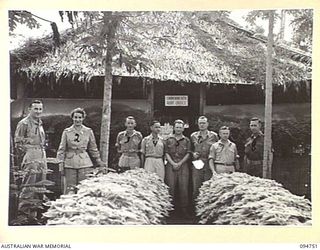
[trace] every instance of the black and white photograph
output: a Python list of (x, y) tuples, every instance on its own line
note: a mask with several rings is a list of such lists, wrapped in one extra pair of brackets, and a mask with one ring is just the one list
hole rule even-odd
[(13, 9), (8, 11), (10, 87), (10, 167), (7, 210), (9, 227), (28, 226), (65, 226), (142, 225), (243, 226), (295, 226), (312, 228), (313, 220), (311, 177), (311, 116), (313, 9), (296, 9), (245, 9), (198, 11), (92, 11)]

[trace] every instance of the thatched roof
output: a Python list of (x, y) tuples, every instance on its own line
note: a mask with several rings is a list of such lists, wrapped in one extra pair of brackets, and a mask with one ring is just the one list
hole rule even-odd
[[(128, 23), (123, 23), (119, 30), (119, 37), (130, 36), (137, 38), (140, 43), (132, 45), (129, 41), (119, 39), (118, 46), (118, 53), (113, 59), (113, 75), (144, 77), (159, 80), (170, 80), (182, 82), (213, 83), (251, 83), (264, 84), (265, 77), (266, 40), (255, 36), (252, 32), (244, 30), (232, 21), (225, 18), (214, 18), (182, 12), (163, 12), (159, 15), (148, 13), (129, 19)], [(77, 30), (65, 32), (62, 36), (62, 44), (59, 49), (52, 51), (53, 46), (49, 37), (31, 41), (22, 47), (11, 52), (11, 65), (14, 72), (19, 73), (25, 73), (31, 79), (38, 77), (54, 75), (57, 80), (62, 77), (72, 77), (84, 81), (89, 81), (92, 76), (104, 76), (103, 56), (93, 53), (94, 48), (83, 50), (85, 42), (90, 35), (83, 26)], [(275, 47), (275, 51), (273, 64), (274, 70), (274, 84), (284, 84), (290, 82), (303, 80), (310, 77), (311, 58), (309, 54), (280, 45)], [(123, 58), (125, 53), (141, 58), (134, 65), (128, 65)], [(146, 26), (157, 26), (156, 31), (148, 31), (144, 25), (144, 21)], [(138, 27), (134, 31), (129, 27), (129, 23)]]

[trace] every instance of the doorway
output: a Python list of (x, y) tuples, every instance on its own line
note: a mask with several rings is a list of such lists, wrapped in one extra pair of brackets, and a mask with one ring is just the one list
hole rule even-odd
[(163, 124), (168, 123), (172, 125), (176, 119), (182, 119), (186, 123), (187, 127), (184, 134), (188, 136), (197, 129), (196, 121), (199, 115), (200, 111), (200, 84), (191, 83), (181, 84), (176, 82), (168, 81), (166, 82), (162, 82), (154, 83), (154, 118), (158, 120)]

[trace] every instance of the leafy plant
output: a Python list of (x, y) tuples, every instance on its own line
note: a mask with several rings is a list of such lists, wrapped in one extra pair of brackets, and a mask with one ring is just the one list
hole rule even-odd
[(44, 180), (37, 182), (33, 184), (24, 184), (23, 181), (27, 175), (31, 173), (36, 174), (44, 173), (49, 174), (53, 171), (49, 170), (27, 170), (20, 168), (22, 167), (14, 166), (11, 162), (10, 175), (10, 182), (9, 195), (10, 199), (9, 204), (10, 211), (9, 212), (9, 225), (15, 226), (24, 225), (42, 225), (46, 223), (46, 219), (42, 217), (42, 213), (47, 209), (43, 204), (44, 202), (48, 201), (48, 197), (45, 195), (52, 192), (47, 189), (48, 186), (54, 185), (54, 182), (48, 180)]

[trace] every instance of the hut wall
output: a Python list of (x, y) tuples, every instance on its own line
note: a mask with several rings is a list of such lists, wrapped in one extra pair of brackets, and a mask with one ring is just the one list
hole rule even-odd
[[(204, 112), (207, 116), (208, 114), (215, 115), (223, 115), (223, 116), (241, 119), (245, 118), (258, 117), (264, 121), (264, 104), (243, 104), (241, 105), (217, 105), (211, 106), (205, 105)], [(300, 104), (292, 103), (286, 103), (282, 104), (273, 104), (273, 121), (282, 120), (296, 120), (306, 118), (311, 118), (311, 103), (298, 103)]]

